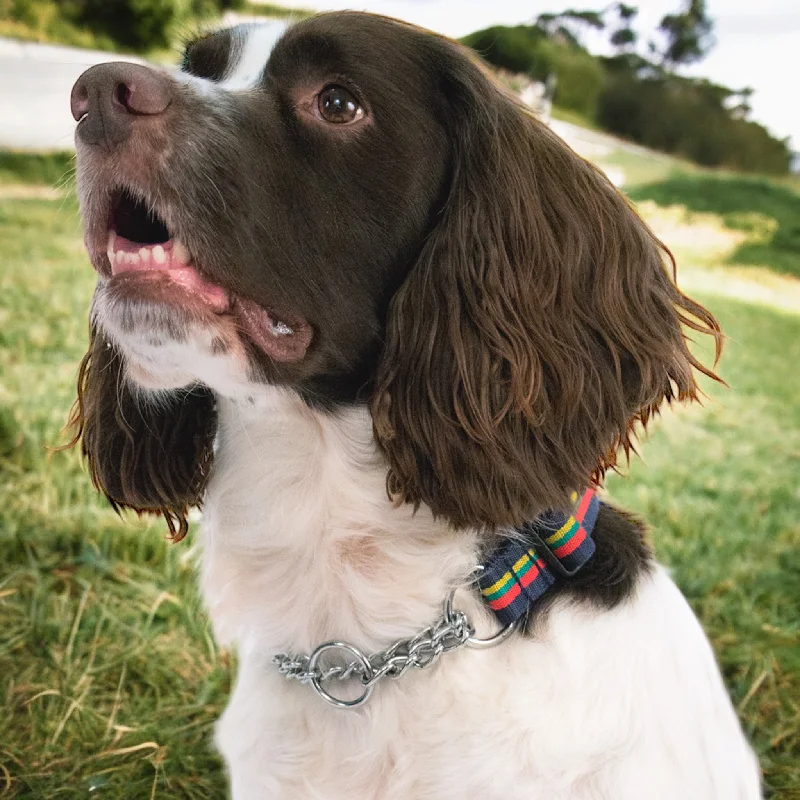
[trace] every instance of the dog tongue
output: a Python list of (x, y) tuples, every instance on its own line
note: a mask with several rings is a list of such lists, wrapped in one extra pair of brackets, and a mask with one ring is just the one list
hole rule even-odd
[(237, 296), (232, 299), (232, 310), (243, 332), (275, 362), (290, 363), (298, 361), (304, 357), (312, 338), (311, 326), (303, 320), (293, 320), (285, 322), (274, 317), (262, 307), (254, 302), (242, 297)]

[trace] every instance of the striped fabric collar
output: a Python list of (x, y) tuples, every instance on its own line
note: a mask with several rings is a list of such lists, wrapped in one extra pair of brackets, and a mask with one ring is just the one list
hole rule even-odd
[(571, 577), (584, 566), (594, 553), (595, 544), (591, 536), (601, 503), (591, 487), (578, 499), (577, 492), (573, 496), (575, 510), (570, 514), (559, 512), (547, 512), (533, 521), (525, 524), (518, 530), (521, 536), (507, 542), (488, 558), (478, 581), (482, 597), (503, 625), (509, 625), (522, 617), (537, 599), (543, 595), (556, 581), (556, 576)]

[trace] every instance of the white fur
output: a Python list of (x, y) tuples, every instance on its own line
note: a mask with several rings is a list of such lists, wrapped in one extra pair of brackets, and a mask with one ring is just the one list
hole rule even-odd
[(247, 91), (256, 87), (262, 78), (271, 52), (288, 27), (286, 22), (277, 20), (268, 22), (243, 24), (230, 29), (233, 37), (235, 60), (228, 63), (226, 73), (221, 80), (212, 80), (198, 77), (183, 71), (172, 72), (172, 77), (181, 84), (191, 87), (196, 93), (207, 98), (215, 98), (220, 96), (220, 90), (237, 91)]
[(237, 34), (244, 40), (240, 45), (242, 49), (237, 62), (219, 84), (222, 88), (230, 90), (244, 90), (252, 88), (260, 81), (270, 54), (274, 46), (286, 30), (287, 24), (278, 22), (263, 24), (255, 24), (237, 29)]
[[(224, 317), (216, 317), (214, 328), (205, 320), (185, 321), (169, 307), (145, 302), (121, 301), (108, 291), (108, 281), (100, 277), (93, 299), (91, 314), (94, 323), (102, 328), (108, 338), (124, 351), (127, 376), (135, 387), (153, 390), (169, 390), (195, 383), (199, 376), (211, 387), (225, 387), (224, 391), (246, 396), (251, 386), (245, 352), (232, 320)], [(226, 347), (224, 354), (214, 354), (212, 343), (215, 338), (223, 341)], [(181, 336), (174, 337), (170, 331), (178, 325)]]
[[(490, 651), (463, 650), (443, 657), (436, 668), (379, 685), (366, 709), (354, 712), (329, 707), (306, 686), (287, 682), (268, 661), (276, 651), (307, 652), (325, 639), (342, 638), (370, 651), (415, 632), (437, 618), (449, 586), (463, 584), (476, 559), (476, 534), (452, 532), (423, 509), (415, 516), (407, 507), (393, 508), (385, 496), (385, 468), (372, 441), (369, 415), (361, 408), (330, 415), (310, 411), (290, 392), (264, 388), (254, 401), (221, 400), (217, 463), (206, 502), (203, 589), (217, 638), (239, 650), (239, 674), (230, 704), (218, 726), (217, 743), (229, 767), (234, 798), (343, 798), (458, 798), (550, 800), (744, 800), (760, 797), (758, 767), (741, 731), (704, 634), (681, 594), (661, 568), (640, 584), (635, 599), (610, 612), (564, 602), (555, 607), (534, 639), (519, 636)], [(473, 593), (461, 592), (457, 603), (488, 631), (492, 624)]]
[[(761, 797), (757, 762), (742, 733), (707, 640), (686, 601), (661, 567), (641, 580), (634, 597), (611, 612), (567, 601), (557, 601), (533, 637), (517, 635), (490, 651), (463, 649), (443, 656), (436, 667), (379, 684), (366, 708), (345, 711), (325, 704), (310, 688), (282, 678), (269, 660), (276, 652), (308, 652), (324, 640), (343, 639), (371, 652), (418, 631), (439, 617), (443, 600), (452, 586), (466, 586), (478, 556), (478, 533), (451, 530), (427, 510), (393, 506), (385, 492), (386, 467), (373, 441), (370, 416), (364, 407), (328, 413), (311, 410), (292, 391), (248, 383), (243, 361), (232, 350), (224, 357), (211, 357), (209, 334), (197, 328), (186, 345), (168, 345), (162, 354), (143, 336), (115, 330), (133, 376), (144, 353), (151, 373), (161, 357), (165, 376), (179, 353), (183, 370), (217, 390), (219, 422), (214, 471), (205, 499), (202, 589), (218, 642), (236, 649), (240, 660), (235, 688), (215, 737), (229, 769), (233, 800), (441, 800), (509, 800), (754, 800)], [(496, 627), (474, 591), (465, 588), (456, 599), (484, 635)], [(95, 318), (110, 326), (109, 301), (101, 290), (95, 301)]]

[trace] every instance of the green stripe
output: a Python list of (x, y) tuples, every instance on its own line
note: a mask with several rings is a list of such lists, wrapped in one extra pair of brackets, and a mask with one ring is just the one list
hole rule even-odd
[[(513, 576), (510, 570), (509, 577), (501, 587), (491, 594), (487, 594), (485, 590), (482, 590), (482, 595), (488, 600), (492, 601), (504, 595), (509, 590), (509, 584), (513, 585)], [(533, 550), (529, 550), (527, 554), (527, 559), (524, 565), (516, 574), (517, 578), (521, 578), (533, 567), (534, 563), (538, 561), (538, 557)]]
[(488, 594), (484, 591), (481, 592), (489, 601), (494, 600), (504, 595), (508, 590), (509, 584), (513, 585), (514, 581), (512, 574), (509, 571), (508, 576), (503, 585), (492, 593)]
[(576, 533), (580, 526), (579, 520), (573, 519), (573, 523), (571, 527), (566, 530), (563, 535), (554, 541), (547, 541), (548, 546), (552, 549), (555, 549), (571, 538)]
[(522, 578), (532, 567), (533, 563), (528, 556), (524, 565), (516, 574), (518, 578)]

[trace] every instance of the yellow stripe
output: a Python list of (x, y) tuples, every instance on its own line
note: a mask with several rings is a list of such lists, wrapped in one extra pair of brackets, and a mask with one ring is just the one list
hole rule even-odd
[(527, 554), (523, 554), (523, 556), (514, 564), (512, 568), (514, 572), (518, 572), (524, 565), (529, 560), (529, 556)]
[[(481, 593), (486, 596), (493, 594), (508, 583), (512, 578), (511, 572), (507, 572), (496, 583), (491, 586), (481, 590)], [(536, 562), (537, 556), (533, 550), (529, 550), (527, 554), (525, 554), (514, 564), (512, 568), (514, 572), (518, 572), (527, 562), (531, 561)]]
[(511, 580), (512, 580), (512, 576), (510, 572), (506, 572), (504, 576), (491, 586), (481, 590), (481, 593), (485, 595), (490, 595), (497, 591), (501, 588)]
[(574, 524), (575, 521), (574, 516), (571, 515), (560, 529), (553, 534), (544, 541), (548, 544), (551, 544), (555, 541)]

